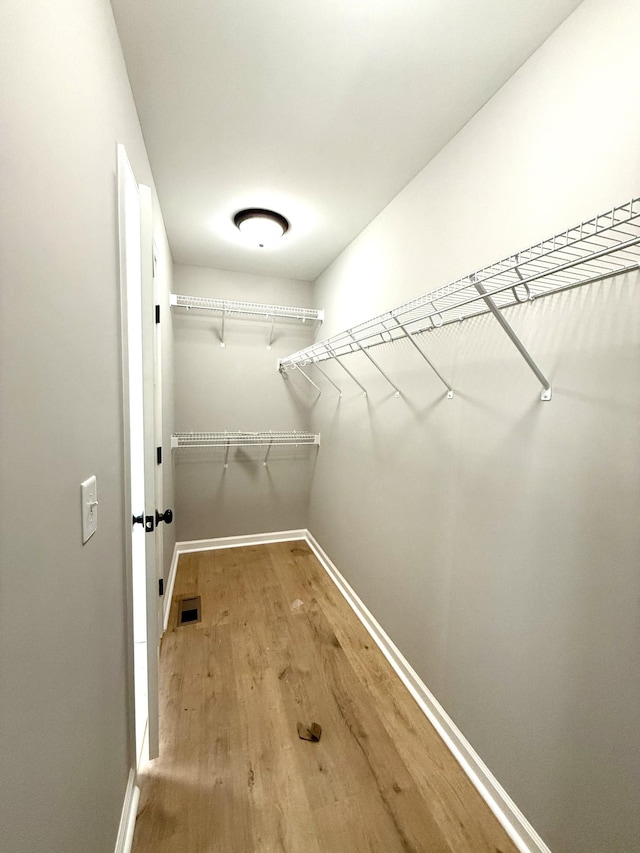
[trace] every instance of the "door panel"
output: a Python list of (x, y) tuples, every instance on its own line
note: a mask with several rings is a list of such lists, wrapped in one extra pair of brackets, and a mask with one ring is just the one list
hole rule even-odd
[[(124, 390), (125, 474), (128, 487), (125, 492), (126, 521), (130, 534), (127, 541), (127, 560), (131, 613), (130, 639), (133, 650), (133, 670), (135, 737), (135, 752), (138, 765), (158, 753), (158, 688), (157, 679), (158, 641), (156, 609), (158, 605), (155, 548), (155, 471), (153, 380), (153, 291), (152, 268), (151, 195), (148, 188), (138, 186), (124, 148), (120, 144), (117, 149), (121, 287), (123, 319), (123, 374)], [(145, 524), (131, 524), (132, 516), (144, 516)]]
[(146, 552), (146, 618), (148, 693), (148, 756), (151, 760), (159, 754), (158, 668), (159, 639), (158, 628), (158, 614), (161, 601), (158, 588), (158, 563), (156, 554), (161, 534), (156, 523), (156, 511), (162, 498), (156, 491), (156, 467), (155, 382), (155, 338), (156, 334), (153, 271), (152, 195), (149, 186), (139, 185), (141, 213), (141, 267), (142, 289), (141, 296), (142, 318), (142, 339), (144, 438), (145, 511), (154, 517), (154, 532), (145, 537), (148, 545)]

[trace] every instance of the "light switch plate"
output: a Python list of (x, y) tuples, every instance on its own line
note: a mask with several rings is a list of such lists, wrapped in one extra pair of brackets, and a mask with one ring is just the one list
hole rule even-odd
[(81, 483), (82, 535), (83, 544), (87, 542), (92, 535), (96, 532), (98, 524), (98, 515), (97, 484), (96, 477), (93, 476)]

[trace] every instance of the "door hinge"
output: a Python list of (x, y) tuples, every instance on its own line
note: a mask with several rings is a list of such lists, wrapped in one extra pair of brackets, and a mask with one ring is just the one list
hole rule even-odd
[(160, 578), (158, 582), (159, 592), (159, 596), (163, 596), (164, 594), (164, 579)]
[(160, 323), (160, 316), (161, 310), (160, 312), (161, 307), (158, 303), (155, 306), (155, 323), (158, 324)]
[(158, 446), (157, 449), (157, 463), (158, 465), (162, 464), (162, 446)]

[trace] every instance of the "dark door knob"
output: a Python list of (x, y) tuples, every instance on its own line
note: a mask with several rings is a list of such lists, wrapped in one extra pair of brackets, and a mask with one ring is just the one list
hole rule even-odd
[(132, 517), (132, 522), (133, 526), (138, 523), (142, 525), (146, 533), (147, 532), (153, 532), (154, 528), (154, 517), (150, 515), (151, 516), (137, 515)]
[(167, 524), (171, 524), (173, 520), (173, 513), (171, 509), (167, 509), (164, 513), (159, 513), (156, 509), (156, 527), (162, 520)]

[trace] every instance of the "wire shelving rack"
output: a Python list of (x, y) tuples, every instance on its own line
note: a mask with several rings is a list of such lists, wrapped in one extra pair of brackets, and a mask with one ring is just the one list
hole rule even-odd
[(225, 448), (225, 458), (224, 467), (228, 468), (228, 457), (230, 448), (245, 447), (267, 447), (263, 465), (267, 465), (270, 452), (273, 447), (288, 446), (320, 445), (320, 434), (296, 430), (292, 431), (266, 431), (250, 432), (236, 431), (176, 433), (172, 435), (171, 444), (172, 449), (185, 448)]
[(504, 309), (518, 304), (531, 302), (541, 297), (605, 279), (615, 275), (637, 269), (640, 263), (640, 196), (628, 201), (545, 240), (462, 277), (448, 284), (279, 360), (278, 367), (281, 373), (297, 369), (321, 392), (320, 388), (302, 369), (313, 364), (339, 392), (338, 387), (318, 365), (333, 358), (367, 394), (364, 388), (342, 362), (342, 358), (355, 352), (362, 352), (383, 375), (399, 396), (400, 392), (368, 352), (370, 348), (407, 338), (445, 385), (449, 399), (454, 395), (452, 387), (436, 368), (415, 339), (443, 326), (491, 312), (506, 332), (542, 385), (541, 400), (551, 400), (551, 386), (502, 314)]
[(273, 334), (276, 320), (281, 319), (298, 321), (305, 324), (322, 323), (324, 319), (324, 313), (323, 309), (317, 309), (275, 305), (175, 294), (170, 295), (170, 304), (173, 308), (204, 315), (214, 314), (221, 316), (221, 327), (220, 338), (221, 346), (225, 347), (225, 320), (230, 317), (250, 317), (270, 321), (271, 325), (267, 348), (270, 349), (273, 341)]

